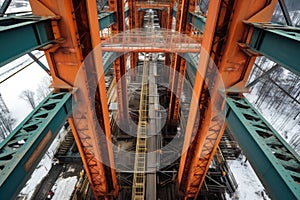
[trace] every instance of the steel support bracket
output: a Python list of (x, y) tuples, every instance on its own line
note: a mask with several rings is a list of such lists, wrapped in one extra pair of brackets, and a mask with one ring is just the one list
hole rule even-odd
[(300, 61), (299, 57), (300, 53), (300, 29), (298, 28), (273, 24), (268, 24), (250, 23), (244, 22), (251, 26), (253, 30), (251, 37), (249, 41), (246, 45), (248, 49), (252, 51), (260, 54), (281, 65), (287, 69), (291, 71), (297, 75), (300, 75)]
[[(17, 58), (36, 49), (38, 49), (51, 43), (54, 43), (55, 41), (54, 35), (52, 31), (51, 18), (33, 17), (9, 17), (7, 18), (0, 18), (0, 44), (1, 42), (0, 50), (1, 54), (0, 61), (0, 67)], [(20, 37), (20, 33), (22, 33), (22, 37)]]

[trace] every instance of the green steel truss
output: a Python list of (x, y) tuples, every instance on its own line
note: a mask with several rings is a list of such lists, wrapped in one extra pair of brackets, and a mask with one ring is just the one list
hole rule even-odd
[[(72, 93), (52, 93), (36, 107), (28, 117), (3, 141), (0, 144), (0, 189), (1, 199), (14, 199), (18, 194), (50, 145), (60, 129), (65, 123), (67, 118), (71, 113)], [(105, 74), (112, 65), (114, 60), (120, 55), (115, 52), (105, 52), (102, 54), (104, 70)]]
[[(245, 98), (227, 98), (227, 124), (232, 131), (267, 190), (273, 199), (300, 199), (299, 185), (300, 179), (300, 166), (299, 157), (278, 134), (249, 103)], [(1, 199), (13, 199), (21, 189), (42, 157), (71, 112), (71, 93), (59, 93), (49, 95), (0, 145), (0, 189)], [(0, 62), (1, 66), (31, 51), (55, 42), (52, 31), (50, 19), (34, 17), (28, 17), (0, 18), (0, 49), (1, 53)], [(245, 45), (252, 51), (263, 55), (280, 64), (299, 75), (300, 67), (300, 48), (299, 29), (288, 27), (279, 28), (275, 26), (267, 28), (259, 24), (254, 24), (254, 31), (250, 43)], [(101, 31), (115, 22), (114, 12), (99, 14), (99, 27)], [(189, 21), (196, 28), (202, 31), (205, 26), (205, 18), (194, 14), (190, 12)], [(102, 53), (104, 70), (107, 71), (118, 54), (110, 52)], [(189, 66), (194, 74), (198, 63), (196, 57), (183, 55), (190, 62)], [(125, 9), (125, 16), (128, 16), (128, 9)], [(172, 14), (176, 16), (176, 6)]]
[[(28, 53), (34, 50), (39, 49), (48, 45), (55, 42), (54, 35), (52, 31), (51, 19), (47, 18), (43, 18), (34, 16), (23, 16), (21, 17), (0, 17), (0, 50), (1, 54), (0, 59), (0, 67), (14, 60), (19, 57)], [(116, 22), (115, 16), (115, 12), (103, 12), (98, 15), (99, 29), (102, 30), (108, 27)], [(129, 10), (127, 7), (125, 10), (125, 16), (128, 16)]]
[[(272, 127), (245, 98), (232, 98), (228, 97), (226, 100), (226, 113), (227, 125), (243, 150), (266, 189), (273, 199), (300, 199), (300, 157), (282, 138)], [(197, 58), (196, 54), (189, 54), (184, 56), (187, 61), (187, 65), (186, 76), (192, 86), (194, 83), (197, 62)]]
[[(112, 11), (110, 12), (100, 12), (98, 15), (99, 29), (102, 30), (109, 27), (110, 26), (116, 22), (116, 13)], [(125, 18), (127, 18), (129, 15), (129, 9), (130, 8), (126, 7), (125, 6), (124, 13)]]
[(250, 50), (260, 54), (281, 65), (294, 73), (299, 76), (300, 74), (300, 57), (299, 59), (300, 51), (300, 29), (294, 27), (284, 26), (272, 24), (264, 24), (252, 23), (254, 30), (250, 42), (247, 46)]
[(48, 18), (44, 18), (31, 16), (23, 17), (8, 17), (0, 18), (0, 50), (1, 54), (0, 59), (0, 67), (17, 58), (25, 54), (54, 42), (54, 36), (52, 31), (51, 20)]
[(70, 93), (51, 93), (48, 97), (39, 104), (29, 115), (0, 145), (0, 190), (1, 198), (6, 200), (15, 199), (19, 192), (22, 188), (49, 147), (59, 131), (66, 121), (71, 112), (72, 94)]
[(99, 29), (102, 30), (110, 26), (116, 22), (116, 16), (115, 12), (102, 12), (99, 14), (98, 15)]
[[(204, 17), (198, 14), (190, 12), (188, 18), (188, 22), (194, 26), (195, 28), (203, 33), (204, 31), (206, 21), (206, 17)], [(177, 4), (175, 3), (173, 7), (172, 12), (173, 17), (177, 18), (176, 17), (177, 9)]]
[(300, 199), (300, 157), (282, 138), (272, 127), (256, 110), (245, 98), (234, 97), (236, 98), (226, 98), (226, 115), (227, 125), (242, 148), (243, 151), (253, 167), (255, 171), (270, 195), (272, 199), (286, 199), (293, 200)]
[(204, 17), (198, 14), (194, 13), (189, 13), (189, 23), (191, 23), (195, 28), (196, 29), (203, 33), (205, 28), (206, 21), (206, 17)]

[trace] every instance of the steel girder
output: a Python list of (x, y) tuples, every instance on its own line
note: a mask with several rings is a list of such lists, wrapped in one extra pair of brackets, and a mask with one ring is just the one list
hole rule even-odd
[[(168, 122), (171, 127), (176, 127), (179, 119), (180, 101), (183, 86), (183, 82), (182, 77), (186, 76), (185, 75), (186, 67), (186, 61), (179, 56), (177, 53), (172, 56), (171, 68), (169, 80), (169, 87), (171, 88), (170, 99), (169, 109), (168, 116)], [(194, 0), (179, 0), (177, 5), (176, 20), (175, 30), (182, 34), (190, 35), (192, 31), (192, 26), (188, 23), (189, 19), (189, 13), (195, 11), (195, 4), (196, 4)]]
[(98, 18), (99, 26), (100, 30), (102, 30), (109, 27), (110, 26), (116, 22), (116, 13), (114, 12), (102, 12), (98, 14)]
[[(71, 112), (72, 93), (52, 93), (36, 107), (36, 109), (16, 128), (13, 131), (0, 145), (0, 170), (1, 175), (0, 180), (0, 190), (1, 194), (5, 194), (4, 199), (14, 199), (22, 188), (40, 160), (57, 134), (60, 129), (65, 123)], [(117, 56), (119, 56), (115, 53), (107, 52), (102, 54), (105, 74), (108, 70)], [(37, 160), (33, 160), (32, 166), (25, 170), (24, 163), (29, 162), (29, 159), (35, 155)], [(41, 143), (45, 140), (48, 141), (47, 145)], [(51, 136), (47, 133), (51, 130)], [(34, 153), (35, 150), (39, 153)], [(47, 137), (47, 139), (43, 139)], [(14, 183), (18, 182), (18, 184)]]
[[(80, 92), (75, 94), (76, 112), (73, 112), (73, 118), (69, 118), (70, 125), (84, 165), (85, 170), (95, 197), (97, 199), (112, 196), (117, 197), (118, 189), (114, 167), (113, 154), (111, 144), (110, 124), (108, 110), (105, 83), (103, 72), (102, 53), (100, 48), (96, 49), (100, 44), (99, 23), (98, 19), (96, 1), (81, 0), (65, 1), (37, 0), (31, 0), (30, 2), (32, 9), (34, 15), (47, 16), (59, 15), (61, 19), (52, 29), (57, 38), (62, 37), (65, 39), (53, 47), (45, 51), (45, 53), (53, 79), (53, 86), (57, 91), (69, 89), (70, 90), (74, 87), (78, 87)], [(105, 166), (103, 163), (104, 159), (110, 167)], [(88, 64), (89, 68), (81, 66)], [(94, 51), (98, 52), (95, 54), (89, 54)]]
[[(99, 29), (102, 30), (109, 27), (115, 23), (116, 23), (116, 12), (110, 11), (106, 12), (100, 12), (98, 15)], [(129, 9), (127, 6), (124, 10), (124, 16), (126, 19), (129, 15)]]
[[(0, 44), (1, 42), (0, 50), (1, 54), (0, 61), (0, 67), (17, 58), (27, 53), (45, 46), (49, 44), (54, 42), (54, 36), (52, 32), (51, 19), (31, 16), (29, 17), (18, 17), (0, 18)], [(20, 33), (22, 33), (22, 37), (20, 37)]]
[[(125, 75), (126, 71), (126, 56), (123, 54), (126, 52), (122, 52), (121, 56), (115, 60), (114, 64), (115, 74), (117, 85), (117, 90), (116, 88), (117, 93), (118, 111), (118, 116), (121, 124), (124, 128), (129, 130), (129, 119), (128, 102), (127, 85), (127, 81), (124, 75)], [(112, 11), (116, 12), (116, 22), (112, 27), (112, 33), (115, 34), (125, 31), (125, 12), (124, 14), (125, 5), (123, 0), (119, 0), (115, 1), (109, 1), (109, 6)]]
[[(25, 54), (37, 49), (42, 49), (47, 45), (56, 43), (53, 32), (52, 27), (51, 21), (53, 19), (34, 16), (9, 17), (0, 18), (0, 41), (1, 45), (0, 50), (2, 53), (0, 59), (0, 67), (8, 63)], [(98, 15), (99, 29), (102, 30), (109, 27), (116, 22), (116, 12), (103, 12)], [(124, 12), (125, 12), (125, 17), (128, 16), (129, 10), (127, 7)], [(22, 37), (18, 36), (22, 32)]]
[[(138, 19), (137, 14), (138, 16), (138, 10), (136, 8), (136, 1), (134, 0), (130, 0), (128, 1), (129, 11), (129, 30), (136, 28), (138, 23)], [(132, 52), (130, 54), (130, 64), (131, 72), (130, 70), (131, 76), (131, 80), (135, 80), (135, 71), (133, 69), (136, 65), (137, 67), (138, 59), (138, 53)]]
[(204, 17), (198, 14), (191, 12), (189, 14), (189, 23), (193, 25), (195, 28), (196, 29), (202, 32), (204, 32), (206, 20), (206, 17)]
[(300, 157), (283, 139), (276, 131), (256, 110), (244, 97), (231, 97), (226, 99), (226, 117), (227, 125), (243, 150), (243, 151), (266, 189), (270, 195), (272, 199), (300, 199), (300, 188), (299, 184), (300, 176)]
[(265, 24), (251, 23), (253, 26), (253, 32), (250, 41), (246, 45), (250, 50), (265, 56), (271, 60), (281, 65), (294, 73), (299, 76), (300, 74), (300, 61), (299, 57), (300, 53), (300, 33), (299, 29), (292, 27), (284, 26), (280, 26), (273, 24)]
[(71, 112), (72, 94), (70, 93), (51, 93), (48, 97), (41, 102), (28, 116), (5, 140), (0, 143), (0, 190), (2, 199), (15, 199), (25, 183), (29, 178), (39, 162), (49, 147), (59, 131), (66, 121)]
[[(224, 108), (224, 100), (220, 94), (218, 82), (222, 84), (225, 89), (238, 84), (238, 88), (244, 88), (244, 82), (251, 70), (255, 57), (244, 53), (238, 46), (238, 42), (245, 39), (247, 32), (247, 28), (243, 25), (242, 21), (249, 18), (253, 21), (269, 21), (276, 5), (276, 1), (256, 1), (214, 0), (210, 0), (208, 15), (203, 36), (202, 45), (199, 62), (194, 84), (194, 92), (195, 96), (193, 96), (192, 102), (199, 101), (200, 107), (198, 103), (191, 103), (189, 116), (187, 123), (184, 144), (184, 149), (181, 157), (177, 181), (179, 194), (183, 196), (187, 199), (191, 198), (196, 199), (200, 190), (211, 160), (224, 130), (225, 126), (223, 123), (222, 111)], [(212, 99), (220, 112), (219, 115), (213, 108)], [(200, 119), (196, 119), (197, 113), (196, 107), (199, 107)], [(194, 125), (199, 123), (199, 127), (195, 130)], [(213, 61), (217, 67), (213, 67)], [(249, 8), (249, 4), (254, 6)], [(238, 10), (238, 12), (233, 12), (233, 10)], [(201, 73), (205, 77), (200, 77)], [(222, 77), (221, 81), (218, 74)], [(185, 148), (189, 148), (186, 152)], [(192, 141), (190, 139), (194, 136)]]

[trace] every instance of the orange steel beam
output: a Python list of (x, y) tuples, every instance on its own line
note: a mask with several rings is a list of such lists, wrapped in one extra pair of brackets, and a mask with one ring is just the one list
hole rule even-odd
[(167, 19), (168, 15), (168, 9), (164, 8), (160, 9), (157, 9), (158, 19), (159, 17), (159, 23), (160, 27), (165, 29), (167, 28), (167, 24), (168, 20), (167, 21), (168, 17)]
[(171, 76), (173, 76), (172, 87), (173, 85), (170, 96), (170, 100), (168, 116), (168, 122), (170, 126), (170, 127), (174, 127), (176, 128), (178, 123), (179, 117), (180, 103), (180, 99), (183, 87), (184, 80), (186, 67), (186, 62), (184, 59), (177, 55), (176, 65), (176, 67), (174, 71), (176, 70), (176, 73)]
[[(182, 77), (186, 76), (185, 75), (186, 63), (180, 56), (174, 54), (173, 58), (170, 75), (170, 87), (171, 89), (170, 100), (168, 116), (168, 122), (171, 127), (176, 127), (179, 119), (180, 101), (183, 85), (183, 81), (180, 81), (178, 75)], [(191, 35), (192, 27), (188, 22), (188, 13), (190, 12), (194, 12), (195, 10), (195, 0), (179, 0), (177, 6), (176, 19), (176, 23), (175, 30), (181, 33)], [(175, 69), (179, 74), (175, 75), (174, 76)]]
[[(191, 103), (189, 116), (187, 123), (183, 148), (177, 180), (177, 189), (180, 195), (186, 199), (192, 198), (196, 199), (200, 190), (211, 161), (215, 152), (225, 127), (222, 113), (217, 112), (218, 109), (222, 111), (224, 104), (223, 99), (219, 93), (219, 83), (223, 82), (226, 90), (241, 83), (239, 87), (242, 92), (243, 83), (252, 67), (256, 55), (250, 55), (243, 52), (238, 45), (239, 42), (247, 40), (246, 36), (249, 29), (243, 22), (243, 20), (261, 22), (265, 22), (270, 20), (276, 4), (276, 0), (272, 1), (266, 0), (262, 1), (254, 0), (247, 1), (225, 0), (211, 0), (209, 6), (207, 20), (202, 42), (202, 47), (198, 67), (199, 73), (197, 73), (194, 85), (194, 95)], [(197, 107), (199, 107), (200, 113), (200, 118), (196, 118), (197, 112)], [(214, 69), (213, 64), (210, 59), (215, 62), (218, 70)], [(219, 72), (223, 79), (218, 79)], [(196, 129), (194, 124), (200, 124)], [(204, 78), (199, 74), (205, 74)], [(195, 135), (192, 140), (193, 133)]]
[[(136, 18), (137, 13), (136, 6), (136, 1), (134, 0), (128, 0), (129, 10), (129, 28), (130, 30), (136, 28), (136, 24), (137, 16)], [(135, 74), (133, 69), (136, 65), (137, 67), (138, 57), (138, 53), (132, 52), (131, 54), (130, 52), (130, 57), (131, 79), (134, 80), (135, 80)]]
[(157, 13), (159, 21), (159, 26), (162, 27), (162, 11), (163, 10), (159, 9), (158, 8)]
[[(142, 45), (136, 46), (117, 46), (103, 45), (102, 50), (102, 51), (107, 52), (142, 52), (157, 53), (162, 52), (162, 53), (166, 52), (170, 52), (170, 49), (167, 47), (159, 47), (155, 46), (151, 47), (147, 46), (140, 46)], [(195, 47), (190, 47), (188, 46), (192, 44), (187, 44), (181, 43), (182, 46), (178, 46), (171, 49), (172, 52), (183, 53), (199, 53), (199, 48), (196, 47), (199, 45), (195, 44)], [(144, 45), (151, 45), (150, 43), (144, 42)], [(157, 44), (152, 44), (155, 45), (160, 43), (155, 43)]]
[[(111, 198), (108, 196), (117, 196), (118, 189), (114, 167), (113, 154), (111, 144), (110, 126), (106, 96), (105, 83), (103, 76), (98, 77), (99, 71), (103, 70), (101, 52), (96, 63), (93, 56), (87, 60), (92, 66), (90, 71), (83, 69), (82, 77), (83, 82), (75, 96), (74, 100), (76, 104), (81, 102), (79, 101), (80, 94), (84, 94), (83, 98), (85, 105), (79, 105), (75, 116), (73, 114), (73, 119), (69, 119), (76, 140), (75, 140), (83, 161), (85, 170), (89, 179), (94, 195), (96, 199)], [(53, 86), (56, 91), (70, 89), (71, 91), (75, 84), (77, 76), (83, 61), (87, 56), (96, 46), (100, 44), (100, 39), (97, 16), (96, 2), (92, 1), (68, 0), (30, 0), (31, 7), (34, 15), (41, 16), (58, 16), (61, 20), (54, 22), (52, 27), (58, 43), (45, 50), (45, 54), (48, 62), (53, 80)], [(110, 167), (106, 166), (100, 161), (105, 160)], [(96, 127), (99, 122), (103, 131)], [(91, 96), (91, 91), (95, 88), (95, 94)]]
[(163, 8), (162, 13), (161, 28), (165, 28), (166, 29), (168, 24), (168, 20), (167, 22), (168, 16), (168, 9), (164, 9)]
[[(118, 117), (120, 121), (120, 125), (127, 130), (129, 127), (128, 128), (129, 122), (128, 101), (127, 86), (127, 82), (125, 77), (126, 71), (126, 59), (125, 55), (121, 55), (120, 57), (115, 60), (114, 64), (116, 83), (117, 88), (116, 89), (117, 93), (118, 111)], [(115, 34), (125, 31), (125, 30), (124, 1), (122, 0), (109, 0), (109, 4), (110, 10), (115, 11), (116, 13), (116, 23), (112, 25), (112, 33)], [(101, 50), (105, 51), (104, 49)], [(121, 51), (124, 52), (125, 54), (125, 51)]]
[(168, 15), (167, 27), (168, 29), (172, 29), (173, 15), (173, 11), (174, 1), (176, 0), (170, 0), (170, 6), (168, 10), (169, 10)]
[[(188, 180), (189, 176), (185, 174), (187, 170), (187, 167), (191, 167), (197, 163), (198, 167), (206, 168), (207, 163), (203, 163), (199, 162), (193, 160), (194, 157), (199, 159), (199, 154), (200, 142), (196, 144), (199, 134), (197, 134), (194, 141), (189, 148), (187, 152), (183, 152), (181, 158), (180, 163), (177, 180), (177, 190), (179, 190), (179, 194), (185, 197), (186, 199), (190, 197), (196, 197), (198, 187), (200, 187), (200, 183), (196, 184), (196, 189), (193, 191), (190, 190), (191, 180)], [(206, 23), (206, 29), (211, 31), (204, 31), (204, 36), (205, 40), (203, 40), (202, 47), (200, 54), (198, 69), (201, 65), (200, 71), (201, 69), (202, 74), (206, 74), (206, 67), (208, 63), (208, 57), (205, 56), (204, 50), (209, 51), (211, 47), (212, 42), (215, 29), (215, 23), (216, 23), (219, 10), (220, 2), (218, 1), (210, 1), (209, 12), (210, 14), (206, 20), (210, 23)], [(184, 142), (183, 149), (186, 150), (190, 144), (192, 132), (194, 131), (192, 121), (197, 124), (196, 119), (197, 109), (194, 108), (198, 106), (198, 102), (194, 102), (200, 99), (201, 90), (203, 86), (204, 82), (203, 78), (197, 72), (194, 84), (194, 95), (196, 95), (196, 99), (193, 97), (190, 109), (189, 117), (187, 123)], [(210, 118), (210, 112), (209, 115), (205, 115), (204, 117)], [(190, 173), (192, 173), (197, 170), (192, 169)], [(201, 137), (204, 138), (206, 133)], [(211, 8), (214, 7), (214, 10)]]
[[(174, 88), (178, 87), (177, 84), (176, 77), (177, 73), (180, 69), (181, 66), (183, 66), (185, 70), (186, 67), (185, 62), (181, 62), (181, 57), (174, 53), (173, 52), (172, 58), (169, 76), (169, 86), (171, 89), (169, 96), (170, 96), (169, 110), (167, 119), (169, 127), (167, 128), (171, 131), (173, 131), (173, 129), (176, 129), (178, 121), (178, 117), (179, 116), (174, 113), (175, 109), (176, 99), (181, 99), (179, 98), (181, 97), (176, 95), (181, 95), (181, 91), (180, 94), (174, 93), (176, 89)], [(176, 16), (175, 21), (176, 19), (175, 27), (175, 31), (182, 33), (181, 30), (184, 30), (182, 21), (186, 21), (183, 18), (184, 16), (187, 17), (187, 13), (186, 15), (183, 10), (180, 9), (188, 8), (188, 1), (190, 0), (178, 0), (177, 3), (177, 7)], [(179, 75), (183, 75), (185, 74), (181, 74)], [(185, 65), (180, 65), (183, 64)]]
[[(167, 24), (167, 29), (171, 29), (170, 30), (172, 29), (173, 15), (173, 11), (174, 1), (176, 0), (170, 0), (170, 7), (168, 9)], [(165, 56), (165, 64), (166, 66), (170, 66), (171, 62), (171, 55), (170, 53), (166, 53)]]
[(144, 19), (145, 11), (143, 10), (138, 10), (137, 15), (138, 22), (137, 27), (138, 28), (142, 28), (143, 27)]
[(129, 12), (129, 29), (133, 29), (136, 28), (136, 23), (135, 25), (136, 16), (135, 18), (136, 12), (136, 1), (134, 0), (128, 0)]
[(140, 3), (138, 0), (136, 3), (136, 9), (142, 8), (143, 9), (159, 9), (166, 8), (170, 7), (170, 3)]
[(193, 40), (185, 34), (180, 34), (177, 32), (173, 32), (169, 30), (162, 29), (156, 31), (156, 36), (148, 32), (143, 31), (140, 29), (132, 31), (124, 32), (112, 37), (108, 40), (101, 43), (102, 49), (103, 51), (122, 52), (128, 52), (132, 51), (143, 52), (168, 52), (166, 51), (178, 53), (179, 52), (183, 53), (192, 52), (199, 52), (201, 45)]

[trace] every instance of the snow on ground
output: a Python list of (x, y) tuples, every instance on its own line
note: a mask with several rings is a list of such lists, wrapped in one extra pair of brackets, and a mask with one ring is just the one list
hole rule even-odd
[[(14, 78), (6, 81), (0, 85), (0, 92), (9, 109), (17, 120), (16, 125), (22, 121), (29, 113), (32, 110), (26, 102), (18, 97), (23, 90), (29, 89), (35, 92), (39, 82), (43, 76), (48, 75), (35, 63), (28, 67), (18, 74), (14, 76)], [(236, 194), (232, 197), (226, 197), (233, 200), (239, 199), (243, 200), (245, 199), (254, 200), (269, 199), (265, 194), (262, 196), (264, 189), (252, 168), (250, 164), (243, 165), (241, 160), (228, 161), (228, 162), (239, 186)], [(51, 168), (52, 164), (52, 159), (56, 149), (60, 143), (58, 138), (63, 138), (63, 134), (61, 131), (60, 136), (58, 136), (55, 140), (33, 174), (26, 184), (26, 185), (20, 193), (26, 196), (26, 199), (30, 199), (33, 193), (35, 188), (47, 174)], [(263, 116), (273, 125), (276, 130), (288, 140), (293, 135), (298, 133), (300, 129), (300, 124), (295, 122), (292, 120), (288, 121), (284, 129), (280, 131), (280, 126), (281, 122), (279, 118), (275, 124), (276, 114), (276, 110), (267, 110), (265, 105), (259, 110)], [(66, 179), (60, 177), (51, 190), (55, 193), (52, 200), (58, 200), (69, 199), (77, 181), (77, 177), (73, 176)], [(9, 69), (10, 73), (16, 72), (15, 71), (20, 68), (15, 68), (16, 64), (22, 63), (31, 58), (26, 55), (11, 64), (8, 68), (0, 68), (3, 70)], [(31, 9), (29, 5), (24, 8), (19, 8), (12, 6), (9, 7), (8, 12), (12, 12), (27, 11)], [(252, 95), (246, 95), (252, 103), (256, 97)], [(46, 60), (44, 57), (40, 60), (46, 65)], [(0, 71), (0, 81), (5, 75), (1, 75), (1, 69)], [(288, 130), (287, 138), (283, 135)]]
[(31, 199), (32, 196), (36, 187), (44, 178), (48, 173), (50, 170), (52, 166), (53, 160), (54, 155), (60, 145), (61, 139), (62, 141), (67, 132), (68, 131), (62, 130), (55, 139), (52, 144), (49, 148), (47, 152), (44, 156), (40, 163), (38, 165), (36, 169), (31, 176), (31, 177), (27, 182), (24, 188), (21, 190), (20, 195), (24, 197), (24, 199)]
[[(19, 98), (19, 96), (23, 90), (31, 90), (35, 93), (43, 77), (48, 76), (46, 72), (35, 62), (12, 77), (6, 80), (0, 84), (0, 92), (12, 115), (17, 121), (14, 127), (16, 127), (32, 110), (29, 104), (23, 100)], [(53, 157), (60, 143), (60, 140), (64, 138), (66, 131), (61, 131), (50, 147), (41, 161), (20, 193), (23, 199), (31, 199), (36, 187), (50, 171), (53, 161)], [(0, 68), (0, 81), (2, 81), (28, 64), (33, 61), (27, 54), (19, 58)], [(67, 179), (59, 179), (56, 184), (57, 186), (53, 199), (69, 199), (72, 192), (77, 181), (77, 177), (71, 177)], [(27, 2), (27, 7), (17, 7), (13, 4), (8, 8), (7, 13), (27, 11), (31, 10), (29, 3)], [(47, 66), (46, 58), (42, 57), (40, 61)], [(39, 52), (34, 53), (38, 57), (42, 54)], [(4, 1), (0, 0), (0, 4)]]
[(75, 172), (75, 168), (70, 167), (67, 172)]
[(53, 193), (54, 191), (54, 197), (53, 195), (52, 200), (65, 200), (70, 199), (71, 196), (75, 186), (77, 182), (77, 177), (75, 176), (71, 177), (69, 177), (65, 179), (64, 179), (61, 177), (58, 178), (52, 189)]
[(238, 187), (236, 193), (231, 197), (227, 196), (227, 200), (238, 200), (236, 199), (245, 200), (261, 200), (263, 199), (270, 200), (264, 191), (264, 188), (256, 175), (249, 162), (244, 163), (245, 159), (243, 155), (242, 159), (232, 160), (227, 161), (234, 176), (238, 184)]
[[(241, 160), (237, 160), (233, 161), (227, 161), (230, 167), (239, 186), (236, 193), (233, 197), (227, 197), (228, 200), (242, 199), (240, 200), (249, 199), (254, 200), (269, 199), (265, 193), (264, 188), (260, 182), (257, 176), (249, 163), (243, 165)], [(295, 134), (299, 134), (300, 126), (299, 119), (290, 119), (286, 121), (287, 116), (290, 114), (290, 110), (295, 108), (290, 105), (286, 105), (285, 104), (286, 108), (283, 113), (279, 113), (274, 107), (268, 108), (268, 102), (263, 102), (261, 106), (259, 107), (254, 103), (258, 97), (259, 92), (257, 92), (257, 88), (254, 87), (251, 93), (245, 95), (246, 97), (254, 106), (261, 114), (286, 141), (287, 143)], [(245, 160), (245, 158), (242, 159)]]
[[(244, 200), (248, 199), (255, 200), (269, 199), (265, 192), (264, 193), (264, 188), (261, 183), (248, 161), (245, 166), (241, 162), (245, 160), (244, 156), (243, 159), (239, 159), (232, 161), (227, 161), (234, 176), (238, 184), (237, 193), (232, 197), (227, 196), (227, 200), (235, 200), (237, 199)], [(268, 109), (267, 105), (264, 101), (260, 109), (254, 103), (258, 96), (255, 95), (256, 92), (251, 91), (253, 92), (245, 95), (250, 102), (255, 106), (262, 115), (275, 129), (288, 143), (290, 139), (294, 134), (298, 134), (300, 129), (300, 122), (294, 119), (290, 119), (282, 128), (282, 120), (286, 118), (286, 116), (282, 116), (282, 114), (277, 112), (274, 108)], [(287, 112), (283, 114), (289, 114)], [(280, 114), (281, 116), (277, 116)]]

